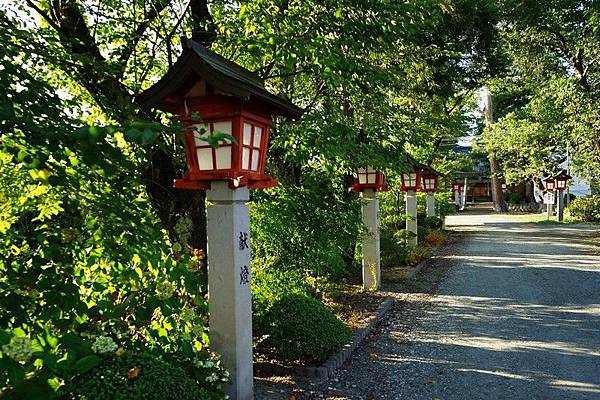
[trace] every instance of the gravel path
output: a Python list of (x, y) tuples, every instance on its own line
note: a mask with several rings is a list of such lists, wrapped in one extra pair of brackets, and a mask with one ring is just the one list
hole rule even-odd
[[(317, 385), (299, 385), (297, 399), (495, 399), (600, 399), (600, 257), (588, 239), (599, 231), (591, 226), (524, 224), (503, 217), (462, 214), (447, 221), (461, 241), (439, 256), (424, 273), (449, 268), (435, 296), (416, 294), (400, 295), (401, 301), (381, 329), (353, 358), (340, 375)], [(271, 392), (266, 398), (288, 398), (289, 394)]]

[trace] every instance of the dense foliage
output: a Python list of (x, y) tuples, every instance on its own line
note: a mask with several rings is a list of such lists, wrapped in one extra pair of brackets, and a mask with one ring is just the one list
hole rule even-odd
[(557, 172), (559, 166), (565, 162), (569, 153), (573, 171), (596, 186), (600, 177), (599, 92), (598, 42), (600, 33), (600, 22), (597, 5), (594, 1), (560, 0), (539, 2), (531, 0), (512, 0), (500, 2), (499, 17), (504, 22), (499, 25), (500, 46), (512, 68), (489, 81), (494, 100), (494, 115), (496, 123), (483, 140), (485, 150), (496, 152), (500, 161), (501, 173), (508, 182), (515, 183), (531, 179), (538, 180), (543, 175)]
[[(0, 29), (3, 44), (0, 81), (6, 93), (2, 98), (2, 139), (0, 143), (0, 293), (0, 340), (3, 355), (0, 364), (0, 387), (10, 386), (48, 397), (49, 385), (58, 385), (54, 378), (68, 379), (81, 372), (80, 365), (91, 362), (90, 340), (82, 336), (108, 334), (127, 347), (142, 341), (149, 345), (176, 350), (184, 346), (204, 353), (207, 345), (206, 310), (206, 272), (201, 266), (201, 257), (171, 246), (149, 202), (145, 189), (134, 174), (140, 153), (127, 140), (137, 136), (142, 142), (155, 136), (157, 125), (133, 122), (120, 128), (83, 128), (71, 115), (76, 112), (76, 105), (57, 96), (54, 88), (40, 77), (40, 71), (30, 70), (20, 62), (24, 50), (33, 50), (26, 32), (13, 25), (1, 24)], [(15, 359), (8, 349), (23, 337), (30, 349), (26, 356)], [(33, 52), (28, 62), (44, 70), (42, 59)], [(36, 384), (24, 380), (33, 376)]]
[(69, 381), (60, 391), (60, 398), (66, 400), (188, 400), (208, 400), (214, 397), (205, 389), (197, 385), (195, 380), (190, 378), (182, 368), (164, 361), (152, 354), (139, 354), (126, 352), (119, 356), (110, 356), (103, 359), (97, 366)]
[(284, 296), (273, 305), (265, 316), (263, 324), (264, 334), (268, 335), (265, 342), (272, 350), (275, 356), (281, 360), (292, 361), (300, 360), (305, 362), (317, 364), (324, 361), (342, 346), (349, 342), (351, 331), (323, 305), (318, 300), (304, 295), (291, 294)]
[(568, 211), (571, 219), (582, 222), (600, 222), (600, 195), (593, 195), (584, 197), (577, 198), (571, 201), (568, 207)]

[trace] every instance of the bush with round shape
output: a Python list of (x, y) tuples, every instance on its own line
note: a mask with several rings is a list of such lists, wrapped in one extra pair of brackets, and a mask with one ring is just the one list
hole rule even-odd
[(571, 202), (568, 208), (571, 218), (578, 221), (585, 222), (600, 222), (600, 195), (592, 195), (589, 196), (577, 198)]
[(64, 400), (205, 400), (223, 398), (218, 394), (212, 394), (188, 376), (184, 370), (153, 355), (144, 353), (135, 353), (127, 351), (120, 356), (112, 355), (105, 358), (101, 364), (87, 372), (78, 376), (67, 382), (60, 390), (59, 399)]
[(312, 364), (317, 364), (324, 361), (350, 340), (351, 332), (333, 313), (317, 300), (307, 296), (298, 294), (291, 294), (283, 297), (271, 307), (266, 316), (268, 337), (265, 341), (266, 345), (270, 347), (277, 358), (286, 361), (301, 361)]

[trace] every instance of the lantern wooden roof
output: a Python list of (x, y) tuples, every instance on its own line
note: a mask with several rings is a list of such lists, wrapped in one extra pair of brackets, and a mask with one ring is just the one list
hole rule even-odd
[(413, 157), (408, 153), (405, 153), (406, 159), (407, 159), (407, 163), (412, 167), (414, 171), (418, 171), (421, 173), (431, 174), (439, 176), (443, 176), (444, 175), (440, 173), (431, 167), (419, 162)]
[(563, 170), (554, 176), (555, 179), (560, 180), (567, 180), (572, 179), (572, 176), (569, 175), (566, 170), (563, 169)]
[(222, 57), (190, 39), (182, 38), (183, 52), (176, 62), (159, 81), (136, 97), (136, 102), (143, 107), (155, 107), (168, 112), (177, 113), (185, 95), (201, 80), (205, 81), (207, 85), (217, 90), (222, 94), (232, 96), (245, 101), (254, 100), (265, 106), (271, 113), (294, 119), (300, 116), (303, 110), (286, 100), (267, 91), (262, 80), (254, 73), (233, 62)]

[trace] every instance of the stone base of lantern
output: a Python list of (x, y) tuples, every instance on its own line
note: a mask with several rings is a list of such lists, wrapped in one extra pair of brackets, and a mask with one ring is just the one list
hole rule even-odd
[(426, 213), (427, 217), (434, 217), (435, 215), (435, 200), (434, 193), (432, 192), (427, 192), (426, 203)]
[(367, 229), (367, 231), (363, 238), (362, 249), (363, 254), (362, 265), (363, 288), (366, 290), (375, 290), (379, 289), (381, 283), (380, 262), (380, 238), (379, 215), (379, 194), (373, 189), (365, 189), (361, 194), (363, 202), (362, 209), (363, 222)]
[(410, 236), (407, 240), (407, 244), (412, 247), (416, 247), (418, 243), (417, 232), (417, 200), (416, 191), (412, 190), (408, 190), (406, 193), (406, 215), (407, 213), (406, 229), (409, 233)]
[(250, 233), (249, 210), (245, 203), (249, 200), (249, 192), (247, 188), (231, 189), (227, 181), (214, 181), (207, 193), (207, 199), (212, 203), (207, 210), (209, 306), (209, 321), (211, 349), (221, 355), (222, 364), (230, 373), (231, 382), (224, 389), (231, 400), (253, 400), (252, 333), (250, 274)]

